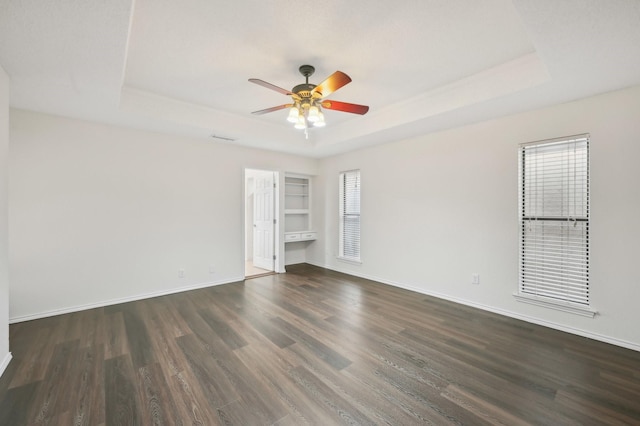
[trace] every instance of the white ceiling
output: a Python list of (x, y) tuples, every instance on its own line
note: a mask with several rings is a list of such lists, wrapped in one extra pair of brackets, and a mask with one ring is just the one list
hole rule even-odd
[[(240, 0), (236, 1), (204, 0), (0, 0), (0, 63), (11, 78), (11, 103), (13, 107), (144, 129), (208, 138), (213, 134), (236, 140), (230, 143), (320, 157), (553, 104), (640, 84), (640, 0), (375, 0)], [(312, 130), (308, 141), (286, 121), (286, 109), (257, 117), (249, 112), (287, 103), (288, 97), (246, 81), (254, 77), (288, 89), (304, 81), (297, 68), (304, 63), (317, 67), (309, 82), (318, 83), (338, 69), (350, 75), (353, 81), (328, 98), (371, 106), (370, 112), (364, 116), (325, 110), (327, 127)]]

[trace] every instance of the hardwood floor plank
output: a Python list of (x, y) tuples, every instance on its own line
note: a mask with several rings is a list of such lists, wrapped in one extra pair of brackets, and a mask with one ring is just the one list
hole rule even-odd
[[(270, 319), (274, 317), (273, 313), (269, 308), (274, 305), (265, 306), (258, 304), (248, 298), (243, 296), (241, 304), (237, 303), (239, 299), (234, 299), (229, 297), (228, 291), (221, 292), (217, 290), (221, 287), (214, 287), (211, 292), (211, 300), (212, 308), (217, 312), (219, 317), (229, 318), (227, 319), (244, 336), (247, 334), (259, 335), (268, 339), (273, 343), (282, 348), (295, 343), (295, 342), (270, 323)], [(247, 335), (244, 340), (251, 339), (252, 335)], [(234, 305), (231, 309), (229, 305), (232, 300)]]
[(309, 395), (309, 397), (319, 402), (325, 408), (326, 412), (325, 416), (330, 415), (333, 417), (332, 423), (336, 424), (339, 423), (365, 425), (376, 425), (374, 421), (366, 416), (356, 408), (341, 398), (313, 374), (308, 371), (305, 367), (300, 366), (289, 370), (290, 376), (303, 392)]
[(57, 343), (48, 365), (47, 372), (29, 413), (29, 418), (32, 423), (42, 423), (47, 424), (59, 413), (66, 411), (66, 404), (64, 400), (70, 390), (70, 383), (65, 380), (69, 375), (71, 369), (75, 367), (73, 363), (76, 357), (79, 343), (79, 340)]
[(593, 391), (589, 392), (576, 386), (568, 386), (559, 390), (556, 396), (556, 401), (579, 408), (583, 413), (588, 413), (591, 418), (609, 422), (614, 422), (629, 423), (636, 419), (640, 418), (640, 407), (635, 408), (629, 403), (632, 401), (623, 401), (606, 394), (600, 395), (595, 395)]
[(215, 408), (211, 407), (197, 380), (190, 370), (185, 370), (169, 378), (167, 382), (168, 388), (176, 403), (176, 417), (181, 419), (182, 423), (186, 425), (189, 424), (207, 426), (211, 425), (214, 426), (221, 424), (216, 413)]
[(103, 368), (104, 352), (104, 345), (91, 346), (80, 349), (77, 356), (74, 361), (74, 365), (71, 370), (68, 378), (71, 384), (66, 401), (66, 405), (73, 424), (77, 426), (98, 424), (105, 421), (104, 410), (104, 398), (102, 390), (104, 386), (103, 382), (104, 374)]
[(463, 390), (456, 386), (451, 385), (446, 388), (442, 395), (445, 398), (464, 409), (474, 414), (488, 423), (492, 425), (517, 426), (527, 426), (529, 423), (505, 410), (488, 403), (482, 399), (477, 397), (471, 393)]
[(148, 365), (156, 361), (147, 329), (138, 309), (136, 309), (136, 304), (142, 304), (143, 300), (125, 306), (122, 311), (123, 318), (127, 336), (127, 340), (131, 358), (135, 369)]
[(434, 348), (464, 363), (468, 366), (490, 373), (494, 377), (503, 379), (507, 382), (511, 382), (518, 383), (520, 387), (524, 387), (545, 397), (551, 399), (554, 397), (557, 389), (561, 384), (551, 378), (545, 377), (536, 373), (535, 371), (524, 371), (520, 368), (523, 365), (510, 365), (512, 360), (505, 358), (496, 358), (484, 351), (476, 351), (475, 349), (461, 348), (455, 344), (450, 344), (444, 341), (440, 335), (430, 336), (411, 330), (406, 330), (400, 333), (402, 336), (414, 341), (426, 348)]
[[(376, 404), (367, 403), (366, 405), (385, 406), (386, 402), (391, 406), (386, 408), (386, 412), (403, 411), (395, 415), (400, 418), (393, 423), (400, 424), (410, 424), (418, 422), (455, 422), (459, 420), (463, 424), (483, 424), (482, 420), (475, 416), (461, 411), (441, 398), (441, 393), (449, 384), (447, 379), (432, 374), (430, 370), (417, 368), (403, 357), (408, 355), (405, 348), (398, 346), (394, 351), (394, 346), (389, 344), (390, 336), (367, 323), (357, 326), (332, 316), (327, 321), (343, 329), (345, 340), (357, 340), (359, 346), (367, 350), (357, 352), (360, 362), (356, 362), (344, 369), (342, 373), (351, 377), (350, 383), (357, 383), (375, 395)], [(446, 419), (446, 412), (456, 413), (455, 419)], [(394, 378), (406, 381), (400, 384), (395, 382)], [(425, 412), (425, 407), (430, 407), (431, 411)], [(368, 400), (369, 395), (360, 396)], [(439, 405), (433, 405), (437, 400)]]
[(104, 321), (105, 359), (108, 359), (124, 355), (128, 355), (130, 353), (127, 334), (123, 316), (121, 309), (117, 311), (111, 310), (107, 310), (105, 307), (105, 312), (111, 312), (107, 314), (106, 313)]
[(175, 338), (192, 333), (182, 316), (177, 312), (176, 308), (172, 302), (172, 295), (169, 296), (163, 296), (143, 301), (144, 303), (144, 307), (147, 311), (145, 317), (150, 318), (162, 324), (162, 328), (167, 335)]
[(192, 335), (187, 335), (176, 339), (185, 356), (195, 377), (198, 381), (201, 389), (203, 390), (210, 405), (215, 408), (223, 406), (241, 398), (237, 391), (229, 380), (224, 369), (220, 366), (215, 358), (204, 348), (201, 340)]
[(207, 309), (202, 309), (198, 310), (198, 313), (202, 318), (211, 328), (225, 343), (232, 350), (245, 346), (247, 343), (231, 326), (229, 322), (216, 315), (211, 308)]
[(640, 353), (371, 281), (304, 264), (287, 266), (287, 274), (276, 274), (255, 279), (10, 325), (12, 360), (0, 381), (0, 425), (16, 426), (42, 424), (112, 425), (117, 424), (220, 425), (224, 424), (297, 425), (371, 424), (544, 425), (640, 424)]
[(187, 324), (192, 334), (182, 336), (176, 339), (177, 343), (189, 337), (189, 341), (194, 335), (205, 344), (207, 344), (215, 348), (217, 358), (221, 358), (225, 357), (227, 352), (231, 352), (228, 347), (207, 323), (197, 312), (195, 306), (189, 303), (180, 303), (177, 307), (178, 311)]
[(142, 424), (142, 418), (140, 410), (141, 405), (136, 390), (136, 376), (132, 361), (129, 355), (124, 355), (109, 359), (104, 361), (105, 388), (105, 400), (106, 424), (113, 425), (138, 425)]
[(249, 325), (258, 332), (280, 348), (284, 348), (295, 343), (295, 341), (281, 331), (278, 327), (271, 324), (271, 317), (264, 316), (257, 312), (249, 309), (246, 315), (246, 319)]
[[(175, 375), (185, 370), (188, 366), (183, 354), (176, 342), (175, 337), (184, 336), (182, 327), (176, 328), (174, 321), (174, 315), (171, 314), (166, 317), (160, 312), (158, 312), (158, 308), (162, 308), (162, 312), (173, 311), (173, 306), (167, 303), (162, 303), (158, 305), (148, 302), (140, 305), (142, 314), (156, 360), (159, 365), (162, 369), (166, 377)], [(188, 325), (184, 324), (184, 329), (188, 329)], [(180, 323), (184, 323), (183, 319)]]
[(610, 371), (606, 370), (599, 373), (600, 380), (598, 381), (599, 387), (610, 388), (612, 389), (612, 394), (619, 395), (624, 395), (625, 399), (630, 400), (634, 399), (640, 392), (640, 380), (632, 375), (623, 375)]
[(28, 334), (33, 341), (23, 343), (30, 346), (30, 350), (20, 350), (20, 345), (14, 345), (13, 340), (11, 347), (15, 354), (14, 358), (21, 357), (21, 359), (14, 359), (13, 364), (18, 364), (19, 366), (16, 370), (12, 381), (9, 386), (11, 388), (25, 385), (34, 382), (43, 380), (46, 374), (47, 364), (44, 360), (48, 360), (45, 354), (49, 353), (48, 346), (53, 347), (53, 339), (51, 335), (51, 330), (47, 328), (40, 328)]
[[(383, 380), (371, 359), (361, 363), (353, 363), (339, 372), (317, 358), (309, 348), (301, 345), (295, 345), (286, 349), (295, 357), (290, 361), (304, 367), (341, 399), (364, 413), (375, 423), (402, 424), (413, 424), (427, 422), (433, 422), (448, 423), (440, 416), (429, 413), (424, 415), (425, 407), (420, 403), (400, 392)], [(365, 372), (364, 377), (375, 380), (375, 385), (369, 386), (372, 380), (364, 380), (357, 374)], [(355, 371), (357, 378), (350, 373)], [(437, 395), (439, 390), (432, 394)]]
[(214, 299), (222, 297), (225, 297), (225, 306), (242, 313), (245, 302), (245, 291), (238, 291), (240, 286), (243, 290), (246, 282), (244, 281), (236, 283), (232, 283), (213, 287), (211, 290), (212, 296)]
[[(233, 407), (234, 410), (240, 407), (245, 407), (245, 410), (250, 410), (256, 419), (260, 419), (258, 424), (271, 424), (288, 414), (288, 412), (282, 403), (273, 393), (265, 377), (260, 375), (256, 375), (253, 370), (248, 370), (244, 364), (233, 354), (230, 358), (218, 360), (218, 364), (223, 369), (228, 380), (232, 383), (240, 398), (234, 402)], [(222, 406), (219, 410), (219, 416), (221, 412), (229, 413), (229, 408), (222, 409)]]
[(217, 409), (217, 413), (222, 425), (254, 425), (271, 424), (264, 421), (266, 420), (258, 416), (256, 411), (252, 410), (252, 407), (241, 400), (237, 400), (233, 402)]
[(271, 293), (265, 288), (255, 287), (254, 289), (254, 293), (249, 297), (261, 299), (263, 301), (267, 301), (274, 306), (278, 308), (274, 313), (274, 316), (287, 317), (294, 317), (312, 324), (317, 321), (322, 320), (322, 317), (307, 309), (304, 309), (300, 306), (298, 306), (283, 299), (282, 295), (275, 295)]
[(322, 408), (312, 399), (300, 392), (299, 388), (287, 373), (297, 365), (291, 363), (286, 356), (273, 356), (273, 349), (267, 346), (250, 342), (250, 344), (234, 352), (248, 370), (258, 374), (267, 382), (267, 389), (283, 403), (289, 410), (288, 419), (281, 419), (275, 423), (286, 422), (298, 422), (295, 424), (331, 424), (325, 417)]
[(158, 364), (152, 364), (138, 369), (138, 381), (137, 386), (139, 398), (142, 404), (142, 414), (143, 424), (156, 425), (174, 425), (182, 423), (176, 404), (172, 396), (168, 391), (168, 386), (161, 368)]
[[(360, 389), (362, 403), (366, 406), (367, 410), (378, 411), (376, 417), (381, 423), (400, 424), (398, 425), (410, 424), (449, 423), (437, 413), (426, 412), (425, 407), (418, 399), (413, 397), (402, 389), (398, 389), (389, 385), (384, 376), (379, 373), (377, 369), (372, 369), (361, 364), (353, 364), (341, 372), (352, 386)], [(462, 424), (470, 424), (481, 426), (486, 423), (474, 416), (472, 421), (462, 422)], [(460, 415), (460, 410), (456, 410), (462, 421), (473, 416)]]
[[(563, 424), (568, 420), (559, 408), (552, 403), (555, 393), (552, 389), (546, 388), (541, 392), (530, 384), (534, 377), (528, 378), (523, 382), (511, 381), (507, 378), (496, 376), (480, 367), (471, 364), (449, 352), (447, 346), (436, 349), (422, 345), (414, 346), (414, 340), (401, 340), (390, 344), (395, 347), (395, 352), (407, 362), (420, 370), (426, 371), (462, 389), (468, 389), (481, 398), (488, 404), (501, 408), (531, 423), (554, 424)], [(551, 411), (554, 406), (557, 412)], [(517, 371), (512, 372), (516, 375)]]
[(92, 346), (96, 347), (102, 345), (104, 345), (106, 336), (105, 334), (104, 313), (104, 308), (96, 308), (85, 311), (87, 314), (82, 320), (82, 326), (78, 338), (80, 341), (80, 347), (82, 348)]
[(351, 364), (351, 361), (321, 342), (288, 322), (280, 318), (275, 318), (270, 321), (277, 326), (299, 344), (303, 344), (312, 350), (316, 356), (338, 370), (346, 367)]
[(297, 418), (292, 415), (287, 415), (287, 416), (279, 420), (275, 423), (274, 422), (274, 426), (299, 426), (303, 424), (307, 425), (310, 424), (302, 421), (300, 420), (302, 419)]
[(20, 361), (14, 358), (7, 366), (3, 373), (0, 377), (0, 403), (3, 401), (9, 389), (12, 382), (17, 371), (20, 366)]
[[(422, 345), (414, 346), (412, 340), (404, 340), (387, 341), (390, 349), (399, 360), (395, 359), (393, 364), (401, 365), (406, 372), (403, 376), (419, 375), (423, 372), (433, 376), (438, 380), (449, 383), (461, 389), (472, 389), (475, 395), (480, 395), (486, 404), (492, 405), (499, 409), (505, 410), (517, 415), (523, 419), (532, 418), (534, 424), (547, 416), (547, 410), (541, 410), (532, 415), (529, 411), (530, 406), (542, 407), (552, 403), (554, 392), (540, 393), (530, 387), (528, 379), (523, 384), (517, 381), (512, 382), (507, 379), (493, 375), (481, 367), (468, 362), (444, 351)], [(554, 424), (548, 420), (541, 423)], [(499, 393), (494, 390), (501, 389)], [(562, 418), (561, 414), (556, 418)]]
[(33, 399), (33, 395), (37, 395), (41, 382), (33, 382), (22, 386), (11, 388), (5, 393), (0, 401), (0, 425), (26, 425), (28, 421), (28, 414), (31, 410)]
[(566, 424), (585, 425), (634, 425), (638, 424), (637, 419), (631, 420), (627, 419), (623, 420), (625, 417), (594, 406), (582, 400), (578, 397), (560, 391), (555, 401), (555, 407), (557, 407), (557, 413), (561, 413), (569, 419), (565, 422)]
[[(357, 406), (367, 407), (367, 414), (378, 421), (393, 419), (391, 424), (412, 424), (418, 422), (437, 423), (483, 424), (477, 417), (463, 412), (457, 407), (444, 400), (439, 393), (449, 384), (425, 371), (411, 370), (410, 366), (386, 347), (378, 344), (372, 339), (365, 339), (366, 334), (344, 335), (345, 341), (361, 336), (357, 343), (353, 348), (354, 358), (361, 362), (354, 362), (339, 373), (349, 377), (355, 372), (357, 377), (347, 380), (313, 361), (308, 354), (304, 354), (299, 347), (289, 348), (304, 360), (302, 364), (336, 392)], [(455, 413), (455, 417), (448, 418), (447, 412)], [(363, 389), (362, 385), (367, 382), (372, 384)], [(358, 347), (365, 347), (367, 351), (361, 351)], [(394, 380), (401, 380), (400, 385)], [(385, 390), (381, 394), (380, 389)]]

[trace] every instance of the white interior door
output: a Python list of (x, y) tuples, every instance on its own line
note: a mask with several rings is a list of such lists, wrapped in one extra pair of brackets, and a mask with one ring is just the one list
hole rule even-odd
[(274, 172), (258, 172), (255, 177), (254, 207), (253, 218), (254, 222), (253, 227), (253, 262), (254, 266), (271, 271), (274, 271), (274, 198), (275, 194), (274, 183)]

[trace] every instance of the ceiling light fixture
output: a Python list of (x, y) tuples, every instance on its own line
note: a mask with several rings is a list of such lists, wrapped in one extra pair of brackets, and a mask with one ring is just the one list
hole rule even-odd
[(301, 103), (294, 104), (290, 109), (287, 121), (294, 123), (294, 127), (297, 129), (307, 129), (311, 127), (324, 127), (326, 124), (320, 103), (316, 100), (312, 99), (304, 99)]

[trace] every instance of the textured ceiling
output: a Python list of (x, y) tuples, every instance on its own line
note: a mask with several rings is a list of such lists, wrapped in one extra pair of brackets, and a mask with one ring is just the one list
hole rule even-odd
[[(640, 83), (640, 2), (636, 0), (407, 0), (396, 2), (373, 0), (328, 1), (270, 0), (217, 1), (207, 0), (109, 0), (56, 0), (0, 0), (0, 63), (11, 77), (11, 103), (14, 107), (139, 128), (209, 138), (212, 134), (235, 139), (232, 143), (319, 157), (605, 92)], [(308, 63), (317, 67), (309, 82), (318, 83), (338, 69), (349, 74), (354, 81), (328, 98), (371, 106), (369, 114), (362, 116), (326, 110), (327, 127), (312, 130), (308, 141), (286, 121), (286, 110), (255, 117), (249, 112), (289, 102), (286, 96), (248, 82), (247, 78), (258, 78), (288, 89), (304, 81), (297, 68)]]

